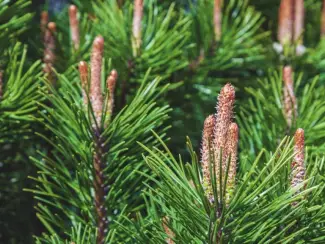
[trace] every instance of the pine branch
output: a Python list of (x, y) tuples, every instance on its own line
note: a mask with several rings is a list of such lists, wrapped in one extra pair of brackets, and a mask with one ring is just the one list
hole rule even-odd
[[(36, 166), (40, 169), (39, 176), (32, 179), (38, 182), (38, 188), (31, 190), (39, 202), (37, 209), (39, 218), (50, 234), (56, 234), (63, 238), (65, 234), (59, 230), (64, 230), (69, 226), (75, 227), (79, 224), (97, 227), (97, 243), (107, 243), (107, 237), (112, 237), (119, 231), (117, 222), (119, 218), (144, 207), (139, 195), (143, 188), (142, 181), (145, 181), (144, 177), (139, 177), (134, 171), (147, 171), (141, 154), (142, 150), (135, 142), (140, 141), (154, 146), (158, 142), (155, 138), (149, 135), (151, 129), (157, 129), (161, 135), (165, 136), (165, 129), (162, 125), (167, 118), (168, 107), (157, 107), (154, 102), (159, 95), (166, 91), (167, 87), (158, 88), (159, 79), (147, 84), (145, 80), (129, 106), (118, 112), (116, 116), (109, 114), (111, 110), (105, 107), (106, 101), (110, 101), (116, 79), (116, 72), (112, 71), (107, 80), (107, 89), (98, 91), (102, 85), (101, 73), (106, 73), (99, 64), (101, 58), (103, 43), (102, 37), (94, 40), (90, 76), (87, 72), (87, 66), (85, 62), (80, 63), (80, 79), (75, 75), (72, 81), (63, 75), (57, 74), (61, 87), (58, 91), (49, 83), (50, 94), (43, 94), (51, 103), (51, 108), (45, 104), (41, 105), (48, 113), (43, 114), (45, 126), (55, 135), (51, 140), (43, 135), (39, 135), (54, 147), (51, 157), (41, 154), (44, 160), (33, 159)], [(98, 93), (102, 93), (102, 106), (98, 106), (97, 97)], [(106, 124), (106, 117), (110, 118), (110, 122)], [(87, 103), (83, 104), (87, 96)], [(126, 238), (119, 235), (121, 239)]]

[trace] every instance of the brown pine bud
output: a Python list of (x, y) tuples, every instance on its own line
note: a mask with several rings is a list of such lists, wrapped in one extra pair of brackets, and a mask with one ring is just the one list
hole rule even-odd
[(233, 117), (233, 108), (235, 100), (235, 91), (234, 87), (230, 84), (228, 82), (222, 89), (220, 93), (218, 98), (217, 111), (215, 128), (214, 133), (214, 145), (216, 148), (216, 150), (220, 150), (220, 149), (225, 147), (226, 138), (227, 132), (231, 122), (231, 120)]
[(325, 0), (323, 0), (323, 4), (321, 14), (321, 38), (324, 38), (325, 36)]
[(42, 35), (42, 38), (44, 38), (44, 34), (46, 30), (49, 19), (49, 16), (47, 11), (43, 11), (41, 12), (40, 27)]
[(143, 0), (135, 0), (134, 2), (134, 6), (133, 25), (133, 37), (134, 39), (133, 44), (133, 48), (136, 54), (137, 52), (141, 45), (141, 23), (143, 15)]
[(55, 37), (54, 35), (56, 31), (56, 24), (53, 22), (49, 22), (46, 29), (44, 39), (44, 47), (45, 45), (44, 52), (44, 56), (43, 61), (45, 65), (43, 69), (47, 76), (50, 81), (54, 82), (53, 72), (52, 69), (56, 58), (55, 53), (55, 47), (56, 49), (55, 41)]
[(284, 107), (284, 113), (287, 123), (288, 127), (291, 128), (293, 121), (293, 119), (297, 117), (298, 113), (297, 103), (294, 91), (293, 77), (292, 70), (291, 66), (285, 66), (283, 69), (283, 78), (284, 84), (283, 89), (283, 93), (284, 99), (283, 97)]
[(86, 62), (85, 61), (81, 61), (79, 64), (79, 70), (80, 78), (82, 86), (82, 90), (83, 102), (86, 107), (87, 107), (88, 103), (88, 99), (87, 95), (88, 89), (88, 66)]
[(172, 230), (170, 230), (169, 226), (168, 228), (168, 224), (169, 220), (168, 217), (165, 216), (163, 219), (163, 227), (165, 232), (168, 237), (166, 240), (166, 243), (169, 244), (173, 244), (175, 243), (172, 239), (175, 235)]
[[(100, 126), (101, 122), (102, 115), (103, 101), (103, 97), (101, 87), (101, 75), (102, 61), (104, 45), (104, 40), (102, 36), (97, 36), (94, 41), (93, 44), (91, 58), (91, 71), (90, 94), (90, 99), (97, 124), (97, 126)], [(95, 127), (95, 124), (92, 125)]]
[[(220, 180), (223, 182), (225, 176), (227, 161), (229, 154), (226, 147), (227, 137), (229, 128), (231, 124), (231, 121), (233, 117), (233, 108), (235, 100), (235, 90), (233, 86), (228, 83), (222, 89), (219, 95), (218, 99), (216, 119), (215, 127), (214, 132), (214, 156), (216, 163), (215, 167), (215, 171), (217, 183), (218, 191), (220, 188)], [(221, 152), (222, 157), (219, 156)]]
[(49, 22), (48, 25), (48, 29), (53, 33), (57, 32), (56, 31), (56, 26), (55, 22)]
[(114, 68), (114, 71), (113, 69), (107, 79), (106, 83), (109, 95), (107, 102), (107, 107), (106, 105), (107, 111), (107, 121), (106, 125), (107, 127), (107, 122), (108, 124), (112, 116), (114, 105), (114, 94), (116, 83), (118, 76), (117, 72)]
[[(293, 188), (297, 186), (303, 182), (305, 178), (305, 174), (304, 155), (304, 130), (300, 128), (296, 131), (294, 138), (295, 145), (294, 146), (294, 159), (292, 163), (291, 164), (291, 187)], [(293, 203), (294, 206), (297, 203)]]
[(295, 4), (294, 5), (294, 25), (293, 40), (296, 44), (301, 45), (303, 44), (303, 39), (302, 35), (304, 28), (304, 0), (294, 0)]
[(229, 127), (228, 134), (227, 134), (226, 151), (225, 149), (227, 156), (228, 156), (227, 161), (228, 162), (230, 156), (230, 163), (229, 167), (227, 180), (226, 197), (226, 203), (228, 206), (233, 193), (235, 187), (235, 183), (237, 167), (237, 158), (238, 138), (238, 127), (236, 123), (232, 123)]
[(79, 30), (79, 22), (77, 16), (78, 10), (76, 6), (74, 5), (70, 5), (69, 10), (70, 31), (72, 42), (75, 50), (78, 50), (79, 48), (80, 43)]
[[(210, 115), (205, 119), (202, 139), (201, 154), (201, 161), (203, 176), (203, 181), (202, 183), (205, 190), (206, 195), (211, 203), (215, 202), (214, 201), (213, 193), (212, 188), (210, 170), (210, 157), (212, 160), (213, 156), (213, 139), (215, 124), (216, 120), (214, 115)], [(212, 164), (211, 167), (213, 169)]]
[(295, 0), (281, 0), (280, 6), (279, 9), (278, 32), (278, 40), (283, 46), (287, 44), (291, 43), (293, 30), (293, 1)]
[(214, 0), (214, 27), (215, 41), (220, 41), (222, 32), (222, 4), (223, 0)]

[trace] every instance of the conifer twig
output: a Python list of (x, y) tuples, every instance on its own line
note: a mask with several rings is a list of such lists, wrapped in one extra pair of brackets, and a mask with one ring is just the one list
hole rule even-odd
[(141, 45), (141, 23), (143, 15), (143, 0), (135, 0), (134, 3), (133, 26), (132, 24), (133, 41), (133, 47), (134, 55), (136, 56)]
[(79, 28), (79, 22), (77, 16), (78, 10), (76, 6), (74, 5), (70, 5), (69, 10), (69, 15), (70, 29), (71, 39), (73, 44), (74, 50), (78, 50), (79, 48), (80, 43)]
[(293, 77), (292, 70), (291, 66), (285, 66), (283, 69), (283, 79), (284, 83), (283, 90), (284, 113), (287, 123), (288, 127), (291, 128), (293, 121), (293, 119), (297, 117), (298, 113), (297, 103), (294, 91)]
[(278, 32), (278, 40), (282, 46), (291, 43), (293, 30), (293, 1), (295, 0), (281, 0), (280, 6), (279, 9)]
[(105, 198), (107, 194), (105, 190), (105, 175), (104, 177), (105, 162), (103, 156), (106, 150), (104, 147), (104, 141), (102, 137), (99, 133), (95, 132), (95, 143), (94, 148), (95, 150), (93, 158), (93, 165), (95, 172), (94, 186), (95, 194), (95, 207), (97, 215), (97, 227), (98, 231), (97, 236), (97, 244), (103, 244), (105, 239), (105, 235), (108, 231), (108, 226), (107, 209), (105, 206)]
[(214, 0), (214, 12), (213, 16), (214, 20), (214, 27), (215, 41), (218, 42), (220, 41), (222, 32), (222, 8), (223, 0)]
[(101, 75), (102, 61), (104, 45), (104, 40), (102, 36), (97, 36), (99, 37), (96, 37), (93, 43), (91, 58), (91, 71), (90, 90), (89, 94), (92, 107), (95, 118), (95, 120), (93, 126), (95, 128), (97, 122), (97, 126), (100, 127), (102, 115), (103, 101), (103, 97), (101, 87)]
[(49, 22), (46, 29), (44, 37), (44, 60), (43, 60), (45, 65), (43, 69), (49, 80), (53, 83), (54, 83), (54, 78), (52, 69), (55, 61), (56, 56), (55, 55), (55, 47), (56, 49), (55, 43), (55, 39), (54, 35), (56, 31), (56, 24), (53, 22)]
[(79, 70), (80, 78), (82, 86), (82, 90), (83, 102), (85, 106), (86, 108), (88, 104), (88, 98), (87, 94), (88, 88), (88, 67), (86, 62), (85, 61), (81, 61), (79, 64)]
[[(304, 130), (300, 128), (298, 128), (294, 136), (294, 142), (295, 140), (294, 149), (294, 158), (292, 163), (291, 164), (291, 188), (293, 188), (297, 186), (303, 182), (305, 178), (305, 174), (304, 155)], [(294, 206), (298, 203), (293, 203)]]
[(201, 154), (201, 161), (203, 176), (203, 184), (206, 194), (208, 198), (211, 203), (214, 201), (212, 187), (211, 183), (210, 166), (210, 159), (213, 152), (213, 137), (215, 125), (215, 117), (214, 115), (210, 115), (205, 119), (202, 139)]
[[(105, 198), (106, 194), (105, 187), (105, 180), (104, 171), (105, 167), (104, 154), (107, 151), (105, 147), (104, 139), (101, 134), (101, 126), (103, 103), (103, 98), (101, 86), (102, 61), (104, 46), (104, 40), (102, 36), (97, 36), (93, 43), (91, 58), (91, 68), (90, 89), (89, 93), (90, 101), (93, 111), (95, 117), (95, 121), (93, 122), (94, 136), (94, 146), (93, 165), (95, 172), (94, 177), (95, 201), (95, 207), (97, 215), (97, 227), (98, 231), (97, 240), (97, 244), (104, 244), (105, 236), (108, 230), (107, 210), (105, 206)], [(86, 65), (82, 65), (82, 72), (84, 75)], [(86, 80), (85, 76), (82, 77), (82, 82), (85, 82)]]

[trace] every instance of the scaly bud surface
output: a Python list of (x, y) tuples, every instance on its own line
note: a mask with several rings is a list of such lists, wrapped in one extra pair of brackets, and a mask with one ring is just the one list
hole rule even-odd
[(226, 204), (228, 205), (233, 194), (233, 192), (235, 187), (235, 183), (237, 167), (237, 158), (238, 138), (238, 127), (236, 123), (232, 123), (229, 127), (227, 138), (228, 139), (226, 145), (226, 150), (228, 158), (227, 161), (228, 162), (230, 156), (230, 158), (229, 167), (227, 180), (226, 193)]
[[(292, 163), (291, 164), (291, 187), (293, 188), (297, 186), (303, 182), (305, 178), (305, 174), (304, 155), (304, 146), (305, 148), (304, 141), (304, 130), (300, 128), (298, 128), (294, 136), (294, 144), (295, 142), (294, 149), (294, 159)], [(297, 203), (293, 203), (294, 206)]]
[(86, 108), (88, 104), (88, 99), (87, 95), (88, 89), (88, 66), (86, 62), (85, 61), (81, 61), (79, 64), (79, 73), (82, 86), (82, 90), (83, 102), (85, 106)]
[(203, 133), (202, 139), (201, 156), (201, 161), (203, 176), (203, 183), (202, 181), (207, 196), (211, 203), (214, 201), (212, 188), (211, 181), (210, 166), (211, 162), (210, 161), (210, 157), (212, 160), (213, 156), (213, 138), (215, 123), (216, 120), (214, 115), (210, 115), (205, 119)]
[[(102, 112), (103, 104), (103, 97), (101, 87), (101, 75), (102, 61), (104, 46), (104, 40), (102, 36), (97, 36), (99, 37), (96, 37), (93, 43), (91, 58), (91, 71), (90, 94), (90, 99), (95, 117), (96, 122), (98, 127), (102, 126), (101, 125)], [(95, 127), (95, 124), (92, 125)]]
[(290, 128), (292, 126), (293, 120), (293, 119), (297, 117), (298, 113), (297, 103), (296, 98), (294, 93), (293, 74), (291, 66), (285, 66), (283, 69), (283, 82), (284, 80), (283, 92), (284, 112), (288, 127)]

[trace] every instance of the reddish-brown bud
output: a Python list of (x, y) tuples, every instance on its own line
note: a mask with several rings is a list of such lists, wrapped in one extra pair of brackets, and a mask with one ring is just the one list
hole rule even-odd
[(88, 99), (87, 95), (88, 89), (88, 66), (86, 62), (85, 61), (81, 61), (79, 64), (79, 70), (80, 78), (82, 86), (82, 90), (83, 102), (86, 107), (87, 107), (88, 103)]
[(42, 11), (41, 14), (40, 24), (40, 28), (42, 33), (42, 37), (43, 36), (46, 30), (49, 19), (49, 16), (47, 11)]
[(223, 0), (214, 0), (214, 17), (213, 15), (214, 21), (214, 27), (215, 41), (220, 41), (222, 32), (222, 4)]
[(210, 157), (212, 160), (213, 156), (213, 139), (215, 124), (216, 120), (214, 115), (210, 115), (205, 119), (202, 139), (201, 154), (201, 161), (203, 176), (203, 181), (202, 183), (205, 190), (206, 195), (212, 204), (214, 200), (211, 182), (210, 167), (211, 162), (210, 161)]
[(304, 28), (304, 0), (294, 0), (294, 23), (293, 41), (297, 44), (302, 45), (303, 43), (303, 39), (302, 35)]
[(295, 0), (281, 0), (280, 6), (279, 9), (278, 30), (278, 40), (283, 46), (286, 44), (291, 43), (293, 31), (293, 8), (294, 4), (293, 1)]
[[(293, 188), (297, 186), (303, 182), (305, 178), (305, 174), (304, 155), (304, 130), (300, 128), (296, 131), (294, 138), (295, 145), (294, 146), (294, 159), (291, 165), (291, 187)], [(294, 206), (297, 203), (293, 203)]]
[(107, 125), (111, 119), (113, 111), (114, 105), (114, 94), (116, 83), (118, 76), (117, 72), (115, 69), (111, 71), (111, 72), (107, 79), (106, 83), (109, 95), (108, 99), (107, 100), (107, 107), (106, 105), (107, 111), (107, 118), (106, 127)]
[(294, 87), (292, 70), (291, 66), (285, 66), (283, 69), (283, 79), (284, 83), (283, 90), (284, 113), (289, 129), (292, 125), (293, 121), (293, 119), (297, 117), (298, 113), (297, 103), (296, 98), (294, 92)]
[(134, 3), (133, 26), (132, 24), (133, 30), (133, 39), (134, 37), (133, 46), (134, 52), (137, 53), (137, 50), (140, 48), (141, 44), (141, 23), (143, 15), (143, 0), (135, 0)]
[(75, 50), (79, 49), (80, 42), (79, 31), (79, 22), (77, 16), (78, 10), (76, 6), (74, 5), (70, 5), (69, 10), (70, 31), (72, 42)]
[(215, 128), (214, 135), (214, 144), (216, 148), (217, 151), (220, 151), (220, 149), (225, 147), (226, 137), (229, 126), (233, 117), (233, 108), (235, 100), (235, 91), (234, 87), (230, 84), (228, 82), (222, 89), (220, 93), (218, 98), (217, 111)]
[(104, 46), (104, 40), (102, 36), (97, 36), (99, 37), (96, 37), (93, 43), (91, 58), (91, 72), (90, 93), (90, 99), (97, 124), (97, 126), (100, 126), (101, 122), (102, 115), (103, 101), (103, 97), (101, 87), (101, 75), (102, 61)]
[(48, 24), (48, 28), (52, 33), (55, 32), (56, 32), (56, 26), (55, 22), (49, 22)]
[[(218, 190), (220, 190), (220, 180), (224, 181), (226, 171), (227, 161), (229, 156), (229, 152), (226, 145), (229, 133), (228, 133), (231, 123), (233, 116), (233, 108), (235, 100), (235, 90), (233, 86), (228, 83), (222, 89), (219, 95), (218, 99), (216, 119), (214, 131), (214, 150), (215, 168), (216, 180)], [(221, 152), (222, 157), (219, 156)], [(222, 172), (219, 172), (221, 168)], [(219, 198), (218, 201), (222, 201)]]
[[(233, 194), (234, 189), (235, 187), (235, 183), (237, 167), (237, 158), (238, 138), (238, 127), (236, 123), (231, 123), (228, 130), (226, 146), (225, 153), (227, 156), (226, 162), (228, 162), (229, 161), (229, 166), (228, 174), (227, 178), (226, 195), (226, 201), (227, 205), (228, 205)], [(229, 160), (229, 156), (230, 158), (230, 162)]]
[(55, 53), (55, 47), (56, 49), (55, 41), (55, 37), (54, 35), (56, 31), (56, 24), (53, 22), (49, 22), (46, 29), (44, 37), (44, 56), (43, 61), (45, 65), (43, 69), (47, 76), (49, 80), (53, 83), (54, 81), (53, 73), (52, 69), (56, 58)]

